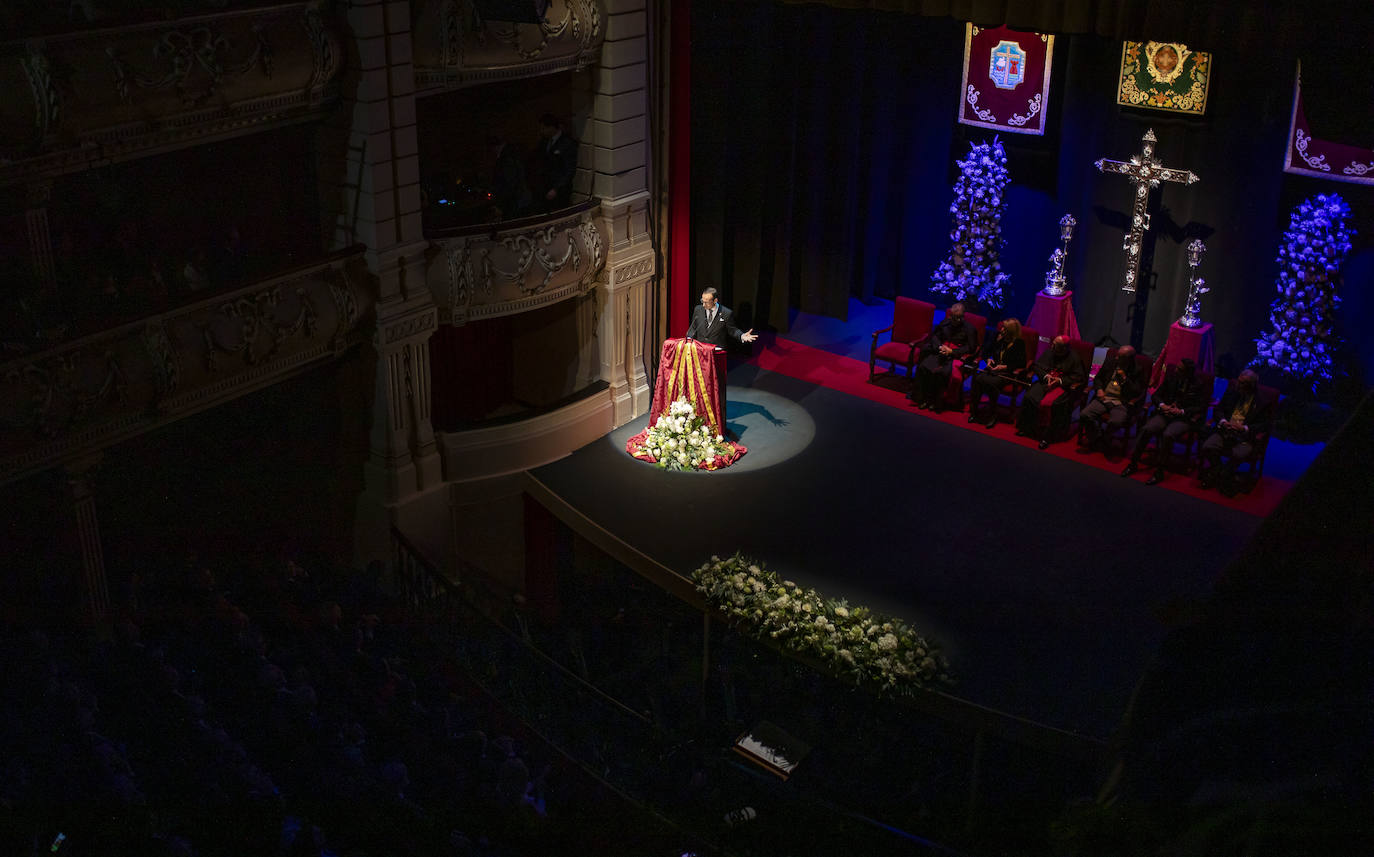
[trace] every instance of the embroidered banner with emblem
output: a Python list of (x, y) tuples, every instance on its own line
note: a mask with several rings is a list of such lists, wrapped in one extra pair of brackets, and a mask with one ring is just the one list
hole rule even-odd
[(963, 75), (958, 116), (959, 123), (1013, 133), (1043, 135), (1048, 104), (1054, 36), (1014, 30), (1005, 27), (981, 28), (967, 23)]
[(1170, 42), (1128, 42), (1123, 43), (1121, 70), (1116, 103), (1128, 106), (1197, 115), (1205, 113), (1213, 57), (1209, 52), (1191, 50), (1185, 44)]
[(1285, 172), (1354, 183), (1374, 184), (1374, 149), (1318, 138), (1308, 123), (1304, 110), (1301, 82), (1301, 65), (1299, 65), (1294, 94), (1294, 100), (1288, 144), (1284, 165)]

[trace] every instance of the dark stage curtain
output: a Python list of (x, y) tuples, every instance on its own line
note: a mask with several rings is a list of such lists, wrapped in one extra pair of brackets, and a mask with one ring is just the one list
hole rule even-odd
[(786, 329), (789, 308), (846, 318), (849, 294), (893, 296), (900, 284), (929, 276), (908, 266), (931, 255), (915, 253), (911, 243), (945, 229), (949, 140), (960, 73), (962, 30), (957, 22), (889, 14), (856, 14), (825, 8), (701, 1), (693, 5), (693, 267), (696, 286), (718, 285), (743, 325)]
[[(949, 206), (956, 159), (993, 133), (954, 121), (962, 63), (963, 23), (952, 18), (782, 3), (693, 0), (693, 265), (696, 286), (718, 284), (744, 324), (785, 330), (789, 308), (845, 318), (848, 299), (901, 294), (929, 299), (929, 275), (949, 251)], [(1374, 188), (1287, 175), (1281, 169), (1292, 106), (1293, 78), (1300, 51), (1290, 34), (1250, 27), (1258, 18), (1247, 12), (1227, 40), (1225, 27), (1215, 24), (1216, 42), (1196, 45), (1215, 56), (1207, 113), (1201, 118), (1122, 108), (1114, 102), (1122, 41), (1091, 34), (1058, 36), (1046, 136), (1003, 135), (1011, 174), (1002, 262), (1012, 279), (1003, 313), (1026, 318), (1058, 240), (1057, 220), (1068, 211), (1078, 219), (1068, 267), (1080, 328), (1088, 339), (1110, 337), (1157, 353), (1182, 310), (1188, 287), (1187, 242), (1200, 236), (1209, 248), (1200, 272), (1213, 289), (1203, 300), (1203, 319), (1214, 323), (1220, 369), (1236, 369), (1251, 361), (1274, 294), (1278, 242), (1296, 202), (1319, 193), (1340, 193), (1355, 210), (1356, 247), (1345, 269), (1345, 318), (1366, 307), (1374, 276)], [(1098, 158), (1129, 159), (1150, 127), (1160, 139), (1156, 152), (1165, 165), (1197, 172), (1202, 181), (1190, 187), (1169, 185), (1154, 194), (1150, 285), (1134, 298), (1120, 290), (1125, 265), (1121, 247), (1134, 187), (1119, 175), (1100, 175), (1093, 165)], [(1374, 362), (1373, 346), (1356, 340), (1362, 364)]]

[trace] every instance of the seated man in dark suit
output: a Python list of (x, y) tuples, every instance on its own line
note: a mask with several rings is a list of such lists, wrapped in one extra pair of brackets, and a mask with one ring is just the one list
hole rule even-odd
[(1017, 436), (1035, 435), (1039, 431), (1041, 404), (1048, 404), (1051, 409), (1048, 429), (1040, 436), (1039, 449), (1044, 450), (1051, 444), (1051, 437), (1060, 436), (1067, 427), (1075, 398), (1074, 393), (1086, 383), (1087, 370), (1075, 351), (1069, 347), (1068, 338), (1062, 335), (1055, 337), (1049, 350), (1033, 364), (1032, 373), (1037, 379), (1026, 392), (1017, 421)]
[[(1255, 436), (1270, 431), (1273, 417), (1272, 403), (1261, 401), (1258, 388), (1258, 376), (1253, 370), (1245, 369), (1228, 386), (1215, 410), (1211, 434), (1202, 445), (1201, 455), (1210, 465), (1201, 475), (1201, 487), (1210, 488), (1219, 484), (1222, 492), (1231, 497), (1236, 492), (1235, 475), (1238, 464), (1249, 460), (1255, 451)], [(1220, 462), (1224, 455), (1227, 459), (1224, 465)]]
[(970, 352), (974, 346), (975, 332), (964, 318), (964, 308), (962, 303), (955, 303), (947, 311), (941, 322), (931, 333), (922, 349), (909, 397), (918, 408), (924, 409), (928, 408), (938, 413), (943, 410), (942, 402), (944, 392), (948, 384), (954, 361)]
[(1139, 370), (1136, 364), (1134, 347), (1124, 344), (1102, 365), (1093, 382), (1092, 398), (1081, 410), (1080, 417), (1085, 433), (1085, 448), (1090, 449), (1098, 447), (1103, 441), (1125, 425), (1130, 415), (1131, 405), (1145, 390), (1148, 380)]
[(1127, 477), (1136, 472), (1142, 455), (1152, 439), (1158, 439), (1157, 463), (1154, 472), (1146, 482), (1147, 486), (1157, 484), (1164, 478), (1165, 451), (1171, 448), (1177, 439), (1198, 427), (1206, 410), (1211, 393), (1210, 389), (1203, 389), (1196, 377), (1194, 361), (1185, 357), (1179, 366), (1169, 374), (1154, 395), (1152, 413), (1140, 430), (1130, 460), (1120, 475)]

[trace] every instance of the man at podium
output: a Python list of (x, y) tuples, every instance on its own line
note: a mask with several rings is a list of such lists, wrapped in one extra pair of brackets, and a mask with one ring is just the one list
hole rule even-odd
[(741, 333), (734, 324), (732, 311), (718, 302), (718, 290), (713, 287), (708, 287), (701, 292), (700, 306), (694, 309), (691, 322), (685, 338), (699, 340), (720, 348), (725, 348), (731, 339), (746, 343), (754, 342), (758, 336), (751, 330)]
[[(740, 332), (733, 322), (733, 312), (718, 302), (718, 289), (708, 286), (701, 293), (699, 306), (694, 309), (691, 322), (684, 338), (698, 340), (723, 350), (731, 340), (747, 343), (755, 341), (757, 337), (752, 328), (746, 332)], [(724, 370), (717, 373), (720, 406), (722, 410), (721, 421), (724, 422), (726, 403), (726, 383)], [(723, 366), (723, 362), (717, 364)]]

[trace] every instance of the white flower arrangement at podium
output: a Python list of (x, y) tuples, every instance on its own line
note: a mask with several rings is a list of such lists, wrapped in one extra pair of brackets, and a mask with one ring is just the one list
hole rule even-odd
[(671, 404), (668, 410), (660, 415), (655, 424), (648, 429), (645, 439), (637, 451), (651, 457), (658, 467), (671, 470), (715, 469), (718, 457), (731, 455), (735, 448), (719, 434), (713, 434), (703, 418), (696, 414), (693, 405), (684, 398), (679, 398)]
[(838, 675), (859, 684), (873, 686), (881, 693), (909, 695), (922, 688), (950, 685), (947, 662), (938, 649), (900, 619), (824, 597), (814, 590), (800, 586), (737, 554), (724, 559), (714, 556), (692, 574), (698, 591), (741, 630), (761, 640), (773, 641), (781, 648), (818, 660)]

